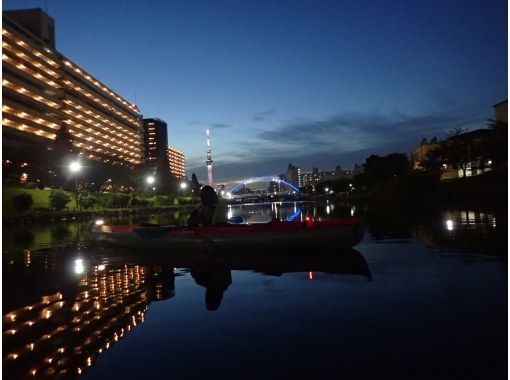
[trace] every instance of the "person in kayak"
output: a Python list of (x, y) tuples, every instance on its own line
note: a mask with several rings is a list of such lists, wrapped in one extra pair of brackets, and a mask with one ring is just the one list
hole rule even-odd
[(200, 196), (201, 202), (199, 206), (193, 211), (188, 220), (188, 226), (193, 227), (200, 227), (226, 223), (226, 215), (222, 202), (219, 202), (217, 194), (213, 187), (206, 185), (200, 189)]

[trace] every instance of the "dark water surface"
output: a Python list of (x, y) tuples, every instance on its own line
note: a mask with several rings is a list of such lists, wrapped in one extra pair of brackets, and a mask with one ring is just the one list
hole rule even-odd
[[(283, 220), (308, 216), (319, 220), (355, 214), (365, 220), (368, 227), (363, 241), (352, 250), (345, 252), (276, 252), (272, 255), (206, 253), (165, 255), (97, 248), (90, 238), (87, 223), (80, 223), (3, 229), (3, 374), (5, 379), (44, 378), (132, 379), (188, 378), (213, 379), (264, 378), (399, 379), (506, 379), (507, 356), (507, 214), (467, 210), (443, 211), (425, 216), (368, 211), (364, 208), (330, 203), (316, 204), (291, 203), (234, 206), (229, 210), (230, 216), (241, 215), (250, 222), (263, 222), (275, 215)], [(105, 221), (117, 223), (148, 221), (162, 223), (183, 223), (187, 215), (173, 213)]]

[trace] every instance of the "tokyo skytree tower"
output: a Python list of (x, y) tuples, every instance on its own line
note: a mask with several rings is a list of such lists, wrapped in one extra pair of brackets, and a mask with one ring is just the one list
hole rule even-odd
[(211, 152), (209, 129), (206, 130), (207, 136), (207, 148), (206, 157), (207, 157), (206, 161), (207, 171), (208, 185), (212, 186), (213, 185), (213, 181), (212, 166), (213, 162)]

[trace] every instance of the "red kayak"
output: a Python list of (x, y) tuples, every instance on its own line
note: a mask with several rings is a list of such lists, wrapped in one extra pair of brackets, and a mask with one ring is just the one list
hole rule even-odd
[(360, 242), (364, 233), (364, 226), (357, 218), (347, 218), (327, 221), (274, 221), (266, 223), (248, 224), (229, 224), (207, 227), (178, 227), (151, 225), (96, 225), (93, 229), (93, 233), (97, 241), (104, 245), (147, 250), (153, 250), (173, 252), (180, 251), (218, 250), (225, 251), (236, 250), (244, 250), (255, 251), (283, 249), (302, 249), (306, 250), (320, 248), (343, 249), (352, 247)]

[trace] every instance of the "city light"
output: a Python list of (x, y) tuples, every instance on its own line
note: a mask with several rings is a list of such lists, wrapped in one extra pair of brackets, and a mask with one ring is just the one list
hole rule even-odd
[(79, 191), (78, 182), (78, 173), (81, 169), (81, 165), (79, 161), (74, 161), (70, 164), (69, 168), (71, 172), (75, 174), (75, 204), (76, 209), (79, 209), (79, 199), (78, 195)]
[(81, 259), (76, 259), (75, 262), (74, 270), (76, 274), (82, 274), (84, 271), (85, 270), (83, 260)]
[(148, 184), (152, 184), (156, 181), (155, 180), (154, 176), (148, 176), (146, 180)]
[(71, 172), (75, 173), (81, 170), (81, 166), (80, 162), (76, 161), (75, 161), (71, 163), (69, 167), (71, 171)]
[(446, 227), (448, 231), (452, 231), (453, 229), (453, 221), (451, 220), (447, 220), (446, 223)]
[(183, 182), (180, 184), (180, 188), (184, 190), (185, 189), (187, 188), (187, 183)]

